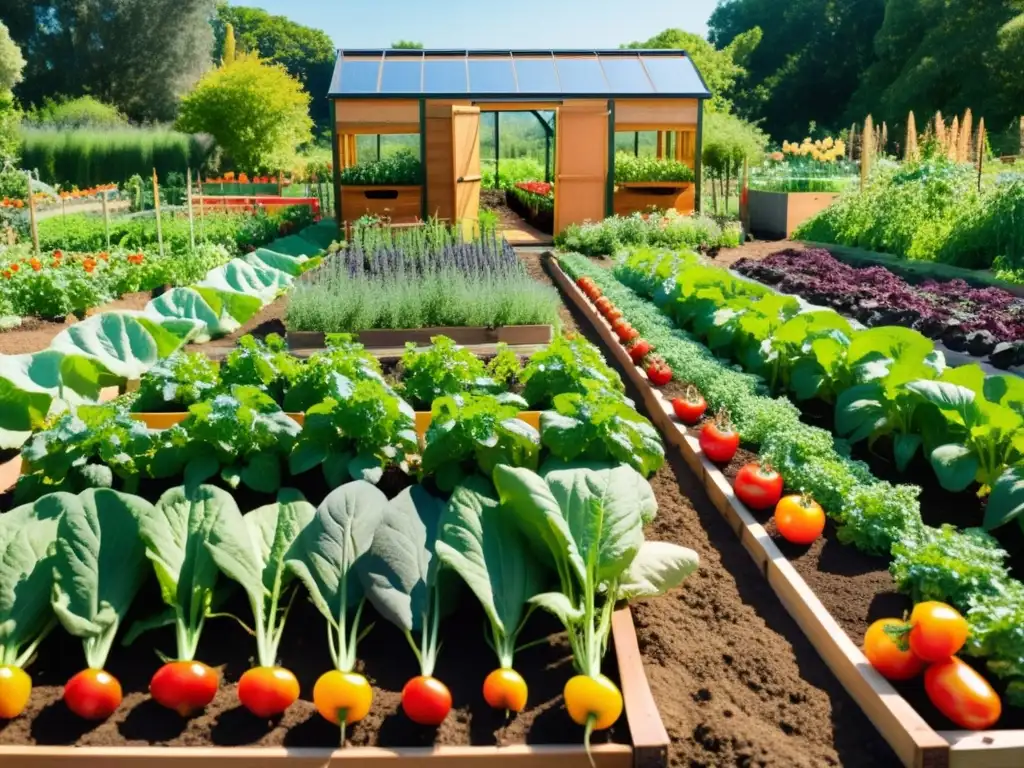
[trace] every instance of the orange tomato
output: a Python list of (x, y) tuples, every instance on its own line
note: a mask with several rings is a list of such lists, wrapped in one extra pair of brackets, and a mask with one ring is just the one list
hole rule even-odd
[(945, 716), (959, 727), (972, 730), (982, 730), (990, 728), (997, 722), (1001, 714), (1001, 701), (987, 681), (975, 670), (956, 656), (932, 665), (925, 672), (925, 689), (931, 701)]
[(885, 630), (889, 627), (899, 630), (905, 627), (905, 622), (896, 618), (885, 618), (872, 623), (865, 634), (863, 645), (863, 650), (868, 660), (877, 671), (889, 680), (907, 680), (921, 674), (926, 664), (909, 649), (901, 649), (899, 645)]
[(511, 669), (502, 668), (492, 671), (485, 680), (483, 686), (483, 695), (488, 705), (495, 709), (521, 712), (526, 706), (528, 690), (526, 682), (519, 673)]
[(959, 652), (967, 640), (969, 629), (967, 620), (953, 607), (937, 601), (929, 601), (915, 605), (910, 618), (909, 648), (922, 660), (933, 663), (943, 661)]
[(774, 517), (779, 534), (788, 541), (795, 544), (808, 545), (814, 542), (823, 532), (825, 525), (825, 515), (821, 506), (811, 498), (798, 495), (791, 495), (782, 498), (776, 506)]

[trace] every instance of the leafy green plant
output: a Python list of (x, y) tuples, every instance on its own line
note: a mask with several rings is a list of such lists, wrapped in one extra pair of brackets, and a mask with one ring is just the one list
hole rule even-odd
[(580, 459), (602, 461), (619, 461), (632, 467), (645, 476), (650, 476), (664, 464), (664, 450), (659, 432), (619, 394), (592, 383), (584, 394), (570, 393), (558, 395), (553, 399), (554, 410), (541, 413), (540, 435), (542, 443), (555, 457), (567, 461)]
[(160, 361), (141, 378), (137, 395), (131, 406), (134, 412), (167, 412), (182, 411), (204, 399), (219, 387), (220, 380), (217, 366), (205, 354), (180, 352)]
[(984, 527), (986, 531), (990, 531), (1015, 521), (1024, 529), (1024, 461), (1006, 469), (997, 479), (993, 485), (986, 509), (984, 521)]
[(624, 152), (617, 152), (615, 158), (615, 171), (614, 175), (616, 183), (637, 182), (660, 182), (667, 181), (690, 182), (694, 181), (694, 174), (692, 169), (684, 163), (673, 159), (659, 159), (649, 156), (640, 157)]
[(408, 472), (408, 457), (419, 450), (417, 434), (415, 430), (415, 411), (382, 381), (371, 379), (353, 381), (335, 373), (333, 394), (307, 410), (303, 428), (289, 457), (289, 469), (294, 476), (320, 466), (329, 485), (334, 488), (352, 479), (363, 479), (375, 484), (379, 482), (386, 466), (398, 466)]
[(487, 363), (486, 370), (489, 377), (504, 387), (512, 385), (518, 378), (522, 365), (518, 355), (504, 342), (499, 342), (495, 356)]
[(196, 485), (217, 476), (232, 489), (242, 484), (258, 492), (275, 493), (281, 485), (281, 462), (287, 458), (301, 429), (297, 423), (285, 414), (269, 396), (257, 388), (249, 386), (233, 386), (230, 391), (195, 405), (189, 409), (189, 417), (179, 426), (185, 438), (184, 447), (187, 463), (184, 470), (186, 483)]
[(340, 181), (341, 185), (362, 186), (410, 186), (423, 184), (423, 173), (421, 161), (410, 150), (402, 150), (384, 158), (367, 161), (342, 169), (340, 173)]
[(102, 670), (121, 624), (144, 579), (147, 570), (146, 551), (139, 534), (141, 519), (154, 515), (154, 507), (142, 498), (105, 489), (88, 489), (79, 496), (76, 503), (68, 503), (57, 529), (52, 605), (56, 618), (70, 634), (82, 639), (87, 669)]
[(238, 342), (237, 347), (227, 356), (220, 369), (220, 376), (225, 389), (234, 385), (255, 386), (279, 403), (283, 401), (285, 391), (302, 366), (301, 362), (287, 352), (284, 338), (277, 334), (270, 334), (262, 341), (250, 335), (243, 336)]
[(523, 396), (532, 407), (544, 407), (550, 405), (557, 395), (568, 393), (586, 393), (588, 388), (587, 382), (594, 382), (614, 392), (624, 392), (624, 386), (618, 374), (608, 366), (600, 351), (582, 337), (556, 337), (550, 345), (532, 355), (518, 378), (524, 386)]
[(437, 556), (444, 565), (458, 574), (478, 599), (488, 619), (492, 647), (498, 657), (500, 669), (512, 670), (519, 635), (534, 608), (528, 604), (546, 586), (544, 564), (534, 553), (533, 544), (516, 521), (516, 510), (502, 505), (490, 480), (471, 475), (455, 489), (441, 517), (439, 537), (436, 546)]
[(431, 346), (420, 350), (414, 342), (408, 342), (400, 363), (402, 374), (402, 390), (405, 396), (415, 407), (428, 408), (438, 398), (465, 392), (497, 392), (504, 388), (499, 382), (487, 376), (485, 365), (470, 351), (457, 345), (448, 336), (431, 337)]
[(489, 477), (498, 464), (537, 468), (540, 440), (537, 430), (517, 417), (518, 412), (526, 408), (526, 402), (512, 393), (499, 396), (481, 395), (459, 395), (442, 397), (433, 402), (431, 426), (427, 429), (420, 470), (422, 476), (433, 476), (438, 488), (450, 492), (468, 475), (477, 470)]
[(339, 340), (327, 351), (314, 354), (291, 375), (283, 401), (283, 408), (289, 412), (303, 412), (331, 397), (337, 397), (338, 390), (344, 381), (372, 380), (384, 383), (380, 361), (361, 345), (347, 340)]

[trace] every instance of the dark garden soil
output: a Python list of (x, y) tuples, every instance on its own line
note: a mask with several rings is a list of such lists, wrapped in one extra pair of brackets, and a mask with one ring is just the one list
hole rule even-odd
[[(46, 320), (32, 317), (24, 318), (22, 324), (16, 328), (0, 332), (0, 354), (14, 355), (38, 352), (47, 349), (55, 336), (78, 321), (75, 316), (70, 315), (61, 320)], [(106, 311), (143, 310), (154, 295), (149, 292), (139, 292), (126, 295), (115, 301), (88, 310), (87, 317)]]
[(712, 259), (715, 266), (728, 267), (740, 259), (745, 258), (756, 260), (762, 259), (781, 250), (806, 250), (807, 246), (800, 242), (789, 240), (751, 240), (735, 248), (726, 248), (718, 249), (708, 253), (708, 257)]

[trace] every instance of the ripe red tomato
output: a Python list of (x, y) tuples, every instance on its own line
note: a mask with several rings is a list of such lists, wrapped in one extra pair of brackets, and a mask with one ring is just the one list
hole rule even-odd
[(607, 311), (613, 306), (611, 300), (607, 297), (603, 296), (595, 301), (595, 307), (602, 315), (606, 315)]
[(663, 386), (672, 380), (672, 371), (662, 358), (656, 356), (652, 356), (647, 360), (646, 374), (653, 385), (658, 387)]
[(111, 716), (122, 702), (122, 690), (119, 681), (107, 672), (101, 670), (87, 669), (76, 674), (66, 683), (63, 696), (65, 703), (73, 713), (84, 719), (93, 720), (103, 720)]
[(740, 435), (734, 428), (727, 415), (723, 413), (718, 415), (715, 420), (705, 423), (699, 432), (699, 445), (704, 453), (712, 462), (724, 464), (730, 462), (738, 449), (740, 441)]
[(908, 648), (901, 649), (900, 646), (886, 630), (888, 626), (897, 631), (906, 624), (901, 620), (896, 618), (886, 618), (873, 622), (864, 636), (863, 649), (865, 655), (874, 668), (887, 679), (900, 681), (911, 679), (923, 671), (926, 664)]
[(418, 676), (408, 681), (403, 689), (401, 700), (402, 707), (408, 717), (415, 722), (422, 725), (437, 726), (445, 719), (451, 708), (452, 700), (450, 692), (442, 682), (432, 677)]
[(943, 661), (959, 652), (967, 640), (969, 629), (967, 620), (953, 607), (937, 601), (929, 601), (916, 604), (910, 618), (909, 648), (922, 660), (932, 663)]
[(589, 277), (585, 276), (581, 276), (576, 280), (576, 284), (581, 290), (585, 290), (587, 286), (593, 284), (593, 280)]
[(688, 387), (684, 397), (676, 398), (672, 399), (672, 404), (674, 412), (677, 418), (685, 424), (690, 425), (696, 424), (703, 416), (707, 408), (707, 404), (703, 396), (692, 385)]
[(929, 666), (924, 675), (925, 689), (930, 700), (945, 716), (959, 727), (972, 730), (982, 730), (990, 728), (997, 722), (1001, 714), (1001, 701), (996, 693), (985, 679), (969, 665), (955, 656), (946, 660)]
[(769, 467), (752, 463), (744, 466), (738, 472), (733, 484), (736, 495), (745, 505), (754, 510), (764, 510), (774, 508), (782, 496), (783, 486), (783, 479), (779, 473)]
[(651, 344), (642, 338), (638, 338), (633, 340), (628, 349), (631, 358), (635, 364), (640, 364), (644, 359), (652, 350)]
[(244, 673), (239, 681), (238, 690), (239, 701), (257, 717), (268, 718), (282, 713), (297, 700), (300, 692), (299, 684), (294, 674), (289, 670), (279, 667), (259, 667), (250, 669)]
[(213, 700), (219, 685), (219, 675), (216, 670), (198, 661), (173, 661), (159, 668), (151, 680), (150, 687), (151, 696), (160, 704), (176, 711), (183, 717), (189, 717), (193, 712), (203, 709)]
[(783, 538), (794, 544), (807, 545), (815, 541), (823, 532), (826, 523), (824, 511), (819, 504), (809, 497), (798, 495), (791, 495), (781, 499), (775, 509), (774, 517), (778, 531)]
[(613, 322), (623, 317), (622, 310), (614, 306), (606, 312), (606, 317), (609, 322)]

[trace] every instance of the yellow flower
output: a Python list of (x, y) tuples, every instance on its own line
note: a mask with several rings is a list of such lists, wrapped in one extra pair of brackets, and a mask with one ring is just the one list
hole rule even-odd
[(832, 137), (827, 137), (824, 142), (824, 146), (829, 149), (833, 147), (834, 143), (834, 141)]

